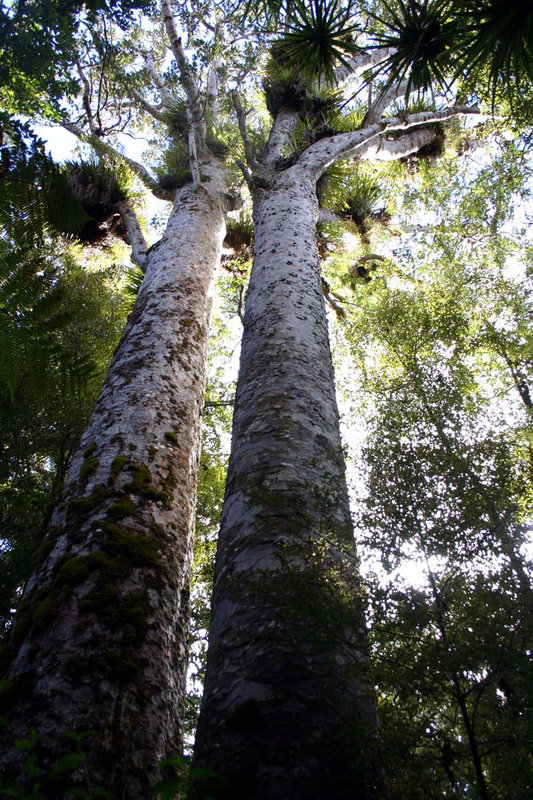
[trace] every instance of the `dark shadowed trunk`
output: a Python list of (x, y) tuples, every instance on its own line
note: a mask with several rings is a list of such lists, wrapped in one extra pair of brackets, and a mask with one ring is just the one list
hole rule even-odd
[(3, 729), (0, 764), (8, 773), (23, 756), (13, 749), (13, 740), (34, 728), (43, 738), (40, 748), (46, 796), (58, 800), (74, 779), (46, 780), (46, 771), (70, 746), (62, 737), (63, 731), (94, 729), (98, 738), (87, 740), (87, 764), (91, 782), (112, 789), (117, 797), (132, 800), (148, 797), (157, 762), (167, 753), (180, 751), (186, 669), (192, 539), (209, 321), (214, 275), (224, 234), (224, 214), (218, 198), (200, 186), (181, 189), (163, 239), (149, 252), (146, 276), (83, 440), (68, 475), (62, 502), (57, 508), (16, 617), (14, 629), (2, 656), (10, 683), (2, 694), (2, 711), (11, 725)]
[(305, 800), (370, 798), (376, 796), (376, 772), (367, 759), (376, 725), (373, 704), (364, 684), (365, 632), (339, 430), (339, 423), (315, 235), (318, 208), (314, 183), (304, 171), (294, 167), (279, 175), (270, 189), (259, 189), (255, 197), (255, 259), (246, 304), (244, 334), (234, 419), (232, 448), (217, 558), (205, 692), (197, 737), (195, 765), (213, 769), (219, 775), (205, 787), (216, 800)]

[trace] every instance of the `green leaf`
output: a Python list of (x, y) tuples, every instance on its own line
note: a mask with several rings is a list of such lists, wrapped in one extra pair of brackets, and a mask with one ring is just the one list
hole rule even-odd
[(66, 754), (59, 759), (58, 760), (53, 767), (50, 774), (53, 777), (76, 770), (83, 764), (84, 758), (84, 754), (75, 752)]
[(170, 800), (179, 792), (185, 789), (188, 783), (187, 779), (183, 777), (171, 777), (157, 782), (157, 783), (152, 786), (152, 790), (159, 796), (160, 800)]
[(85, 788), (81, 787), (70, 787), (66, 792), (67, 796), (76, 797), (87, 798), (91, 797), (89, 793)]
[(104, 787), (95, 786), (92, 790), (93, 797), (98, 797), (109, 798), (109, 800), (114, 800), (115, 794), (110, 790)]

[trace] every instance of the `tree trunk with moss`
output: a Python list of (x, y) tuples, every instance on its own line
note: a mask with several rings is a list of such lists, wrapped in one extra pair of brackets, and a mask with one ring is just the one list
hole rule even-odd
[(244, 333), (234, 419), (232, 448), (217, 557), (205, 690), (197, 737), (195, 765), (215, 770), (216, 777), (198, 780), (199, 789), (218, 799), (277, 800), (373, 798), (380, 778), (369, 758), (375, 727), (374, 705), (364, 684), (366, 638), (348, 498), (315, 233), (318, 209), (314, 178), (297, 166), (278, 174), (269, 187), (255, 190), (255, 258), (246, 305)]
[(43, 739), (39, 746), (45, 796), (57, 800), (76, 780), (47, 778), (48, 770), (70, 746), (61, 736), (65, 731), (94, 729), (97, 736), (86, 740), (87, 766), (91, 784), (111, 788), (117, 797), (132, 800), (148, 797), (157, 762), (167, 754), (180, 750), (186, 669), (191, 557), (200, 432), (213, 280), (225, 230), (222, 193), (189, 184), (178, 195), (164, 238), (149, 252), (146, 276), (91, 419), (67, 479), (64, 492), (23, 597), (9, 641), (2, 651), (3, 671), (9, 681), (2, 693), (2, 712), (10, 726), (3, 729), (0, 764), (6, 773), (20, 765), (21, 755), (13, 747), (14, 739), (34, 728)]

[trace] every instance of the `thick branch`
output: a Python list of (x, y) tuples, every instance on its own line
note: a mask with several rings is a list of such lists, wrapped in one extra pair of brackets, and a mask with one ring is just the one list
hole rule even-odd
[(395, 83), (394, 85), (390, 86), (379, 93), (375, 100), (370, 106), (365, 118), (365, 125), (373, 123), (379, 120), (387, 107), (395, 100), (405, 94), (408, 84), (408, 80), (403, 80)]
[(334, 294), (331, 292), (331, 288), (328, 282), (323, 278), (321, 279), (322, 287), (322, 292), (324, 297), (327, 302), (333, 309), (338, 316), (343, 317), (347, 314), (346, 313), (345, 309), (336, 302)]
[(132, 89), (131, 92), (132, 96), (146, 112), (159, 121), (165, 122), (165, 115), (163, 111), (159, 109), (155, 106), (148, 102), (137, 89)]
[(253, 168), (254, 164), (254, 157), (252, 145), (248, 135), (246, 123), (246, 113), (243, 107), (237, 90), (233, 90), (231, 94), (237, 118), (240, 135), (243, 142), (245, 154), (245, 160), (248, 167)]
[(128, 238), (128, 242), (132, 249), (131, 256), (132, 260), (145, 272), (146, 266), (148, 245), (141, 228), (136, 214), (132, 206), (131, 200), (127, 199), (117, 203), (117, 209), (121, 216), (127, 231)]
[(420, 148), (433, 142), (436, 136), (435, 131), (429, 128), (422, 128), (404, 135), (397, 139), (393, 139), (385, 140), (381, 138), (374, 142), (370, 143), (358, 152), (358, 157), (364, 160), (375, 161), (389, 161), (398, 160), (417, 152)]
[(425, 111), (403, 117), (384, 117), (379, 121), (353, 132), (339, 134), (320, 140), (308, 148), (301, 156), (298, 163), (312, 174), (316, 179), (331, 165), (339, 160), (359, 155), (360, 150), (382, 134), (388, 132), (406, 130), (413, 127), (444, 121), (456, 116), (479, 113), (477, 108), (467, 107), (454, 107), (436, 111)]
[(281, 109), (276, 116), (270, 133), (265, 160), (266, 165), (272, 165), (282, 154), (284, 148), (288, 143), (291, 134), (299, 119), (299, 115), (296, 111)]
[(79, 61), (76, 64), (79, 75), (84, 87), (82, 95), (82, 101), (86, 114), (90, 130), (93, 135), (97, 135), (98, 128), (95, 122), (90, 102), (91, 94), (91, 85)]
[(201, 148), (205, 145), (206, 131), (206, 123), (204, 111), (201, 101), (199, 88), (194, 79), (184, 51), (181, 39), (177, 31), (170, 5), (170, 0), (162, 0), (162, 6), (164, 14), (164, 21), (173, 54), (177, 62), (181, 80), (186, 96), (186, 104), (189, 127), (188, 140), (189, 160), (194, 184), (197, 185), (201, 183), (200, 171), (198, 161), (197, 136)]
[(77, 123), (63, 122), (62, 125), (65, 129), (93, 147), (97, 152), (101, 152), (124, 161), (141, 180), (150, 191), (157, 197), (164, 200), (173, 201), (174, 197), (174, 193), (163, 189), (143, 165), (125, 155), (104, 140), (83, 130)]
[(220, 126), (220, 121), (218, 112), (219, 80), (216, 69), (212, 66), (209, 70), (207, 80), (206, 103), (211, 117), (212, 123), (216, 126)]
[(187, 99), (187, 105), (191, 116), (190, 121), (197, 130), (203, 140), (205, 137), (205, 117), (203, 108), (200, 99), (200, 92), (192, 73), (184, 51), (181, 38), (177, 31), (170, 5), (170, 0), (162, 0), (162, 5), (164, 16), (164, 21), (173, 54), (177, 62), (181, 80)]
[(166, 87), (162, 78), (155, 66), (155, 63), (151, 54), (149, 53), (144, 53), (145, 66), (148, 73), (160, 94), (162, 102), (166, 103), (172, 100), (172, 94), (167, 87)]
[(379, 48), (370, 53), (363, 51), (357, 53), (351, 58), (347, 60), (347, 65), (341, 64), (335, 72), (335, 79), (338, 84), (342, 83), (353, 77), (357, 77), (366, 71), (371, 69), (385, 59), (392, 51), (388, 48)]
[(328, 208), (320, 207), (318, 215), (318, 224), (323, 224), (341, 222), (343, 221), (341, 217), (336, 214), (335, 212)]

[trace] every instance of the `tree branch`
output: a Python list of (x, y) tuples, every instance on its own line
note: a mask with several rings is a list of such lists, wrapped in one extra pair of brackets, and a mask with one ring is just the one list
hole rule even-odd
[(164, 200), (173, 201), (174, 197), (174, 193), (163, 189), (143, 165), (132, 159), (126, 156), (117, 149), (99, 137), (84, 131), (77, 123), (63, 122), (62, 127), (75, 135), (81, 140), (89, 144), (98, 152), (106, 154), (124, 161), (141, 180), (150, 191), (157, 197)]
[(160, 94), (163, 103), (169, 103), (172, 99), (172, 94), (165, 85), (161, 76), (157, 70), (151, 53), (145, 52), (143, 55), (145, 62), (145, 66), (148, 73)]
[(288, 142), (290, 136), (299, 119), (299, 114), (295, 111), (281, 109), (275, 117), (270, 134), (265, 159), (265, 163), (270, 166), (281, 156), (283, 149)]
[(91, 85), (79, 61), (77, 61), (76, 64), (77, 70), (84, 87), (82, 95), (82, 101), (86, 114), (89, 127), (92, 135), (97, 135), (98, 129), (97, 125), (95, 123), (90, 102), (91, 94)]
[(321, 279), (322, 287), (322, 293), (328, 304), (332, 307), (336, 314), (340, 317), (345, 317), (346, 313), (345, 309), (337, 303), (332, 292), (329, 283), (323, 278)]
[(246, 123), (246, 113), (243, 107), (237, 90), (233, 90), (231, 94), (236, 114), (240, 134), (244, 147), (246, 165), (251, 169), (253, 169), (255, 161), (251, 142), (249, 138)]
[(137, 89), (131, 89), (131, 95), (146, 112), (159, 121), (165, 122), (165, 116), (164, 112), (159, 109), (155, 106), (148, 102)]
[(357, 77), (378, 64), (386, 58), (393, 51), (389, 48), (379, 48), (370, 53), (364, 51), (354, 54), (352, 58), (347, 59), (347, 65), (342, 64), (335, 70), (335, 81), (340, 85), (352, 77)]
[(318, 215), (318, 224), (323, 224), (339, 222), (343, 222), (342, 218), (329, 208), (320, 207)]
[(127, 231), (128, 242), (132, 249), (131, 258), (144, 272), (146, 268), (148, 244), (145, 238), (130, 199), (121, 200), (117, 205), (117, 209), (121, 216)]
[(162, 0), (165, 27), (168, 35), (172, 51), (178, 65), (181, 81), (186, 95), (188, 108), (191, 116), (190, 121), (195, 128), (197, 128), (203, 141), (205, 138), (205, 127), (206, 127), (204, 110), (200, 100), (200, 92), (192, 73), (184, 51), (181, 38), (178, 34), (170, 6), (170, 0)]
[(395, 100), (405, 94), (408, 84), (407, 80), (397, 81), (393, 86), (390, 86), (379, 93), (374, 102), (370, 104), (369, 109), (365, 117), (364, 124), (366, 125), (378, 121), (387, 107)]
[(435, 131), (429, 128), (423, 128), (404, 135), (397, 139), (390, 139), (386, 140), (380, 139), (362, 148), (358, 153), (358, 157), (364, 160), (375, 161), (391, 161), (400, 159), (417, 152), (420, 148), (433, 142), (436, 136)]
[(406, 130), (413, 127), (444, 121), (456, 116), (480, 113), (476, 107), (453, 107), (437, 111), (425, 111), (409, 115), (405, 117), (384, 117), (379, 121), (353, 132), (338, 134), (318, 141), (305, 150), (298, 160), (298, 165), (304, 168), (316, 179), (332, 164), (343, 159), (359, 155), (359, 151), (377, 137), (387, 132)]

